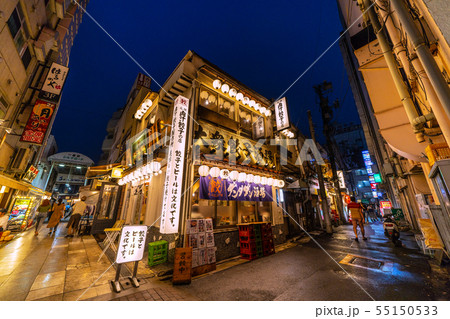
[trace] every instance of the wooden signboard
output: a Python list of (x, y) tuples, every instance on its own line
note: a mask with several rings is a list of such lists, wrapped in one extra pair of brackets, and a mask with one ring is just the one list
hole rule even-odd
[(174, 265), (173, 278), (173, 284), (189, 284), (191, 281), (192, 257), (192, 247), (188, 247), (184, 248), (176, 248), (175, 251)]

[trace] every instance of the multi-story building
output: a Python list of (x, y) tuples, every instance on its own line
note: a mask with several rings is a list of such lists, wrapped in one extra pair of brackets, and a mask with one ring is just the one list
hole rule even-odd
[[(0, 2), (0, 185), (4, 191), (0, 194), (0, 205), (4, 208), (10, 208), (14, 196), (30, 196), (38, 201), (45, 191), (31, 185), (30, 176), (34, 176), (49, 135), (59, 104), (59, 97), (62, 87), (55, 81), (60, 81), (62, 76), (66, 76), (70, 52), (82, 18), (83, 11), (89, 0), (80, 0), (75, 3), (69, 0), (38, 0), (34, 1), (12, 0)], [(60, 93), (44, 93), (43, 86), (51, 86)], [(39, 117), (39, 130), (33, 130), (28, 127), (36, 124), (36, 116)], [(45, 81), (51, 77), (52, 81)]]
[[(434, 178), (441, 169), (443, 154), (440, 158), (432, 149), (440, 149), (441, 154), (448, 153), (448, 144), (450, 137), (450, 93), (448, 75), (450, 71), (450, 30), (448, 24), (448, 5), (447, 1), (399, 0), (366, 0), (350, 1), (338, 0), (340, 15), (344, 28), (348, 30), (340, 43), (350, 81), (370, 153), (378, 164), (383, 179), (386, 192), (394, 207), (401, 207), (412, 228), (420, 228), (420, 220), (430, 218), (435, 221), (434, 226), (449, 249), (449, 239), (445, 229), (449, 222), (449, 213), (444, 205), (432, 206), (447, 201), (442, 197), (449, 192), (442, 180), (438, 191)], [(433, 207), (427, 216), (424, 206)], [(443, 178), (449, 177), (442, 173)]]
[[(103, 207), (114, 207), (101, 216), (96, 217), (94, 221), (122, 219), (128, 224), (142, 224), (151, 226), (149, 238), (165, 238), (171, 248), (183, 243), (187, 219), (212, 218), (218, 260), (239, 254), (237, 224), (249, 222), (272, 222), (276, 242), (284, 242), (287, 232), (284, 210), (284, 197), (285, 178), (289, 175), (296, 179), (300, 168), (293, 165), (297, 158), (297, 146), (288, 146), (288, 164), (281, 168), (279, 146), (269, 143), (272, 138), (295, 137), (296, 132), (289, 123), (287, 113), (287, 104), (280, 105), (277, 116), (282, 116), (283, 127), (276, 123), (272, 101), (249, 88), (194, 52), (189, 51), (172, 73), (158, 93), (142, 87), (133, 89), (116, 127), (107, 165), (92, 168), (87, 172), (98, 180), (116, 180), (107, 178), (108, 171), (120, 167), (124, 169), (117, 186), (105, 181), (100, 194), (101, 202), (98, 206), (100, 213)], [(109, 200), (104, 200), (102, 194), (107, 189)], [(298, 219), (294, 204), (293, 217)], [(93, 224), (93, 232), (97, 229)]]

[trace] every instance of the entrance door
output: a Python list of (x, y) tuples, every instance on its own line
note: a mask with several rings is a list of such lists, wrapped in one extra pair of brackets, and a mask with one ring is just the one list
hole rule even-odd
[(105, 228), (109, 228), (113, 226), (116, 220), (117, 216), (120, 198), (121, 192), (121, 187), (115, 184), (109, 183), (104, 183), (101, 188), (98, 205), (94, 217), (91, 234), (95, 234), (102, 233)]

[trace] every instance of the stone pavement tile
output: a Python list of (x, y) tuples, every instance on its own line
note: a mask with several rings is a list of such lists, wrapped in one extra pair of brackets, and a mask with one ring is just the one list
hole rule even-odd
[(63, 296), (63, 300), (66, 301), (74, 301), (78, 299), (81, 295), (81, 298), (78, 300), (83, 300), (95, 297), (97, 296), (97, 293), (95, 289), (93, 288), (90, 289), (86, 291), (86, 289), (82, 289), (70, 292), (64, 293)]
[(40, 271), (41, 275), (42, 274), (57, 272), (62, 271), (66, 269), (66, 265), (62, 263), (57, 263), (59, 264), (51, 264), (43, 266), (41, 270)]
[(75, 254), (84, 254), (82, 255), (86, 254), (86, 252), (84, 248), (84, 246), (82, 249), (74, 250), (69, 250), (68, 253), (69, 256)]
[(62, 294), (64, 290), (64, 286), (65, 285), (61, 284), (60, 285), (49, 287), (31, 291), (28, 294), (25, 300), (34, 300), (54, 295), (61, 294)]
[(26, 276), (13, 275), (9, 276), (8, 280), (4, 282), (1, 288), (2, 291), (15, 290), (19, 292), (26, 291), (28, 291), (32, 285), (35, 277), (30, 275)]
[(28, 293), (28, 291), (15, 291), (7, 290), (9, 291), (4, 291), (0, 292), (0, 301), (24, 301)]
[(34, 300), (35, 301), (62, 301), (63, 299), (63, 295), (62, 293), (60, 294), (54, 295), (38, 299)]
[(50, 287), (59, 285), (64, 284), (65, 280), (65, 271), (61, 271), (52, 273), (45, 274), (41, 274), (37, 276), (30, 290), (35, 290)]
[(0, 276), (0, 286), (8, 279), (9, 275), (3, 275), (5, 276)]
[(79, 269), (88, 268), (90, 267), (90, 265), (87, 261), (86, 263), (78, 264), (67, 264), (67, 265), (66, 269), (69, 270)]
[(64, 285), (64, 292), (68, 292), (75, 291), (81, 289), (83, 289), (89, 287), (92, 283), (92, 278), (88, 278), (90, 279), (85, 279), (79, 280), (75, 279), (71, 280), (66, 280), (66, 281)]
[(111, 286), (108, 282), (107, 284), (103, 284), (99, 286), (95, 286), (95, 289), (97, 293), (98, 296), (102, 295), (107, 294), (112, 292), (111, 287)]
[(9, 275), (13, 272), (16, 266), (15, 265), (13, 266), (8, 266), (8, 264), (5, 264), (5, 266), (0, 268), (0, 276), (4, 276)]

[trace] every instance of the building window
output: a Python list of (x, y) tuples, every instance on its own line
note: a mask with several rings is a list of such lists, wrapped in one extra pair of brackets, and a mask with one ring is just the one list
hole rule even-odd
[(218, 101), (217, 94), (203, 87), (201, 88), (200, 97), (200, 105), (209, 109), (216, 112), (218, 111)]
[(208, 109), (218, 113), (231, 119), (235, 120), (235, 109), (234, 102), (213, 91), (208, 89), (202, 86), (200, 92), (200, 97), (199, 101), (200, 105)]
[(252, 127), (253, 123), (257, 120), (258, 116), (254, 113), (245, 109), (246, 108), (241, 107), (239, 110), (239, 120), (241, 128), (251, 133), (252, 131)]
[(19, 3), (13, 11), (10, 17), (7, 22), (9, 29), (14, 41), (17, 50), (24, 64), (25, 68), (27, 68), (31, 60), (31, 55), (29, 50), (27, 46), (27, 40), (29, 36), (26, 29), (24, 24), (25, 20), (21, 7)]

